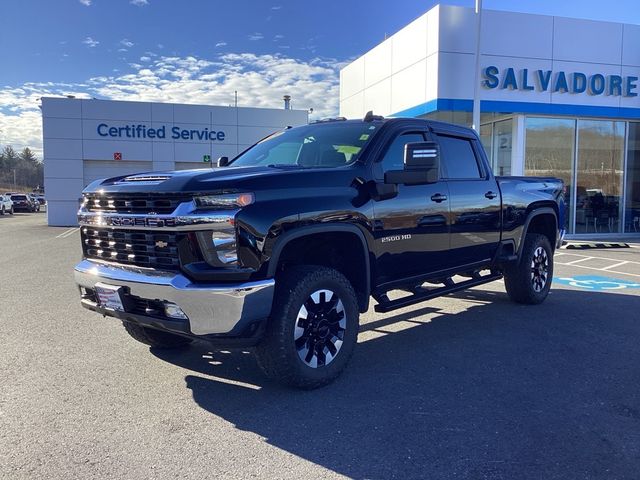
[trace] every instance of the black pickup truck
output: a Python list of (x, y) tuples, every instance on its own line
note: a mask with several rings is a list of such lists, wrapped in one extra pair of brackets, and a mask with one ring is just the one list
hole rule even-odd
[(276, 132), (232, 159), (219, 158), (217, 168), (132, 175), (97, 181), (86, 187), (78, 217), (81, 228), (83, 259), (74, 269), (83, 307), (120, 320), (133, 338), (154, 347), (180, 347), (198, 338), (226, 346), (252, 346), (266, 375), (293, 386), (311, 389), (329, 383), (344, 369), (356, 345), (360, 313), (366, 312), (373, 297), (377, 313), (388, 311), (502, 278), (512, 301), (534, 305), (546, 299), (552, 280), (554, 251), (563, 240), (564, 183), (556, 178), (494, 177), (477, 134), (468, 128), (422, 119), (385, 119), (370, 113), (362, 120), (332, 119)]

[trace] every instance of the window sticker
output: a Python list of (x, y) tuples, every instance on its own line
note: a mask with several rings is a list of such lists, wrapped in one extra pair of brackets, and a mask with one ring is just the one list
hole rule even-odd
[(366, 134), (362, 134), (359, 139), (361, 141), (366, 141), (369, 137), (371, 135)]

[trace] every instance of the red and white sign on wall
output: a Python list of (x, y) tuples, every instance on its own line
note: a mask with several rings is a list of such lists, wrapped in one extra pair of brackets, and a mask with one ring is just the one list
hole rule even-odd
[(114, 152), (113, 155), (113, 159), (117, 161), (123, 160), (122, 159), (122, 153), (120, 152)]

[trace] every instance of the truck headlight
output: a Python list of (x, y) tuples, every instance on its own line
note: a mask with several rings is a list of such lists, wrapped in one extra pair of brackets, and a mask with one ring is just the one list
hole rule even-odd
[(220, 228), (216, 230), (210, 230), (197, 232), (196, 234), (200, 248), (207, 263), (213, 266), (228, 266), (237, 264), (237, 250), (235, 230), (232, 225), (228, 228)]
[(207, 195), (194, 197), (194, 202), (197, 208), (205, 208), (228, 209), (241, 208), (249, 205), (254, 202), (254, 197), (253, 193), (239, 193), (235, 194)]

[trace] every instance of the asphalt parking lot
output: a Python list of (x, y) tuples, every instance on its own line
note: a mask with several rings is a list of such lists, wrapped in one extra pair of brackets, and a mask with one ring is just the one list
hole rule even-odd
[(369, 312), (363, 316), (358, 348), (346, 372), (332, 385), (309, 393), (287, 389), (266, 381), (250, 354), (240, 351), (220, 351), (198, 342), (179, 354), (153, 351), (129, 338), (118, 322), (81, 309), (71, 272), (80, 255), (78, 229), (45, 227), (45, 214), (0, 216), (0, 346), (0, 477), (10, 479), (126, 478), (131, 479), (217, 478), (315, 478), (624, 479), (638, 479), (640, 455), (640, 248), (557, 252), (554, 289), (544, 305), (527, 307), (508, 302), (501, 281), (385, 315)]

